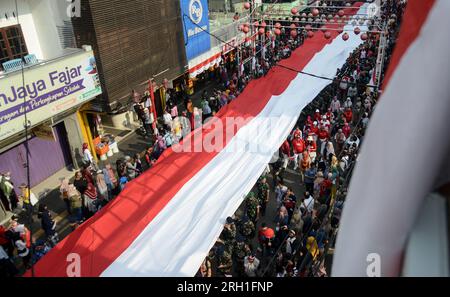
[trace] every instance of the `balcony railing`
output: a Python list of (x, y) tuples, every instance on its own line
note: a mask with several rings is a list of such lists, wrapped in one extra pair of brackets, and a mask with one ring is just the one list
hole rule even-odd
[(22, 59), (16, 59), (5, 62), (1, 64), (0, 71), (0, 78), (3, 78), (22, 70), (22, 68), (25, 70), (47, 64), (47, 63), (59, 60), (71, 55), (85, 51), (83, 49), (73, 48), (64, 49), (64, 53), (60, 56), (56, 58), (49, 60), (38, 60), (34, 54), (30, 54), (26, 56)]

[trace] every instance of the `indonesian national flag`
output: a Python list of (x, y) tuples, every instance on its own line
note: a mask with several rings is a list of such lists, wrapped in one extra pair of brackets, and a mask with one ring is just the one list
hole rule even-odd
[[(275, 66), (265, 77), (251, 81), (242, 94), (224, 107), (202, 127), (196, 129), (179, 144), (165, 151), (152, 168), (127, 184), (118, 197), (113, 200), (56, 246), (34, 266), (35, 276), (193, 276), (221, 233), (226, 218), (234, 213), (257, 181), (271, 159), (294, 127), (303, 108), (317, 96), (330, 82), (322, 79)], [(354, 26), (346, 25), (351, 39), (344, 41), (337, 30), (331, 31), (332, 38), (326, 39), (320, 33), (306, 40), (302, 46), (293, 52), (290, 58), (280, 62), (285, 66), (321, 76), (334, 77), (337, 68), (341, 68), (350, 54), (362, 43), (361, 38), (352, 32)], [(367, 4), (356, 3), (354, 8), (345, 8), (347, 15), (367, 13)], [(367, 31), (367, 26), (361, 26), (361, 31)], [(335, 24), (337, 28), (345, 24)]]
[[(370, 121), (344, 206), (333, 263), (333, 276), (366, 276), (371, 254), (379, 254), (381, 276), (398, 276), (402, 270), (402, 260), (405, 253), (405, 245), (416, 219), (423, 215), (422, 208), (425, 197), (433, 190), (450, 180), (450, 139), (449, 135), (450, 105), (450, 41), (448, 37), (450, 0), (409, 0), (406, 9), (400, 33), (386, 78), (384, 91)], [(424, 257), (430, 257), (432, 242), (424, 242)]]

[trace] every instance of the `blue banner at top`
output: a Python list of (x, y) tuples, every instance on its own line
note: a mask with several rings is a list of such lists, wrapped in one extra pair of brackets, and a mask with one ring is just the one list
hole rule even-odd
[(210, 36), (207, 32), (210, 30), (209, 23), (208, 5), (207, 0), (181, 0), (181, 12), (182, 16), (184, 37), (187, 59), (190, 60), (206, 52), (210, 49)]

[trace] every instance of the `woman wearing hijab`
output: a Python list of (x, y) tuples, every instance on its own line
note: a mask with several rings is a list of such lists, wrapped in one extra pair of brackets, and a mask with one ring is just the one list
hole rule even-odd
[(289, 223), (289, 219), (288, 212), (285, 206), (281, 206), (279, 209), (277, 214), (275, 218), (275, 223), (277, 224), (277, 228), (279, 228), (282, 226), (287, 226)]
[(94, 179), (92, 175), (89, 167), (85, 165), (84, 165), (82, 170), (81, 173), (84, 179), (85, 179), (89, 182), (93, 184), (94, 184)]
[(99, 197), (104, 200), (109, 201), (109, 196), (108, 187), (106, 183), (105, 176), (102, 170), (99, 170), (98, 172), (97, 170), (96, 181)]
[(60, 187), (60, 191), (61, 197), (66, 205), (66, 208), (69, 214), (72, 214), (71, 209), (71, 203), (69, 199), (69, 180), (68, 178), (64, 178), (61, 183)]
[(197, 128), (202, 126), (202, 120), (201, 111), (196, 107), (194, 107), (193, 116), (193, 130)]
[(106, 184), (108, 188), (108, 196), (112, 198), (112, 193), (115, 189), (117, 186), (117, 179), (113, 170), (110, 164), (106, 164), (104, 170), (103, 168), (103, 173)]
[(298, 270), (302, 276), (306, 271), (307, 267), (309, 267), (311, 263), (313, 263), (316, 259), (319, 254), (319, 250), (318, 245), (316, 240), (314, 236), (309, 236), (306, 240), (306, 242), (305, 247), (307, 252), (301, 262), (299, 261), (300, 265)]
[(328, 141), (326, 145), (324, 154), (327, 161), (331, 162), (331, 157), (335, 155), (335, 152), (333, 144), (331, 141)]
[(98, 194), (96, 188), (93, 183), (92, 183), (88, 181), (87, 183), (87, 187), (84, 193), (85, 198), (84, 201), (84, 205), (86, 208), (89, 216), (93, 215), (98, 209)]
[(87, 166), (87, 167), (92, 166), (92, 167), (95, 171), (97, 168), (97, 164), (96, 164), (92, 154), (91, 153), (89, 149), (89, 147), (87, 143), (83, 143), (82, 146), (82, 158), (83, 164)]
[(314, 181), (314, 196), (317, 197), (318, 197), (318, 193), (320, 192), (320, 186), (324, 180), (324, 176), (322, 171), (319, 171), (315, 180)]
[(82, 196), (81, 194), (73, 184), (69, 184), (67, 190), (68, 188), (68, 198), (70, 202), (70, 205), (72, 213), (75, 219), (75, 222), (81, 222), (83, 218), (82, 209), (83, 204), (82, 200)]

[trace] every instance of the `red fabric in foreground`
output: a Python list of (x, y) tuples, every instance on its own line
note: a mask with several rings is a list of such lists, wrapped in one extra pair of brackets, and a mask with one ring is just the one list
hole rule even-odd
[(430, 12), (436, 0), (409, 0), (403, 18), (399, 35), (392, 58), (391, 59), (383, 84), (383, 88), (384, 90), (387, 86), (391, 77), (395, 71), (403, 56), (410, 46), (416, 39), (420, 33), (423, 25), (427, 19)]
[[(119, 196), (62, 241), (37, 263), (34, 268), (35, 276), (67, 276), (67, 257), (72, 253), (78, 254), (81, 259), (81, 276), (99, 276), (124, 251), (182, 187), (186, 183), (212, 159), (219, 152), (177, 153), (168, 148), (157, 162), (154, 167), (129, 183)], [(251, 81), (242, 94), (225, 107), (216, 115), (226, 129), (225, 121), (227, 117), (241, 117), (248, 119), (259, 114), (272, 96), (281, 94), (298, 73), (279, 67), (274, 67), (266, 77)], [(331, 42), (338, 35), (337, 31), (332, 31), (332, 38), (327, 40), (321, 34), (317, 34), (294, 52), (291, 57), (283, 62), (284, 65), (300, 70), (304, 68), (317, 52), (321, 51), (326, 44)], [(357, 9), (347, 9), (348, 14), (355, 14)], [(209, 130), (203, 129), (203, 137), (209, 136)], [(192, 133), (202, 133), (202, 129), (197, 129)], [(225, 144), (231, 139), (223, 139)], [(31, 276), (30, 270), (26, 275)], [(357, 8), (363, 4), (358, 3)]]

